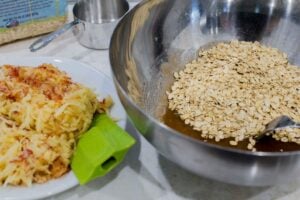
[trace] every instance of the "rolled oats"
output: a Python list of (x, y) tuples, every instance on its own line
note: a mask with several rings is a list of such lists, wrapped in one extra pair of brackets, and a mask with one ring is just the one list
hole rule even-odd
[[(283, 115), (287, 115), (291, 117), (296, 121), (300, 121), (299, 108), (300, 110), (300, 71), (298, 67), (290, 64), (287, 59), (287, 55), (279, 51), (278, 49), (265, 46), (257, 42), (247, 42), (233, 41), (229, 43), (220, 43), (214, 47), (208, 50), (200, 52), (198, 58), (187, 64), (184, 69), (174, 74), (175, 81), (171, 88), (167, 93), (168, 99), (168, 105), (171, 110), (176, 111), (184, 122), (192, 127), (199, 132), (203, 138), (210, 138), (219, 141), (226, 138), (233, 138), (229, 143), (236, 146), (240, 140), (249, 140), (248, 149), (255, 150), (255, 136), (264, 129), (266, 124), (274, 118)], [(300, 144), (300, 131), (295, 129), (285, 131), (277, 132), (272, 136), (276, 139), (285, 142), (295, 142)]]

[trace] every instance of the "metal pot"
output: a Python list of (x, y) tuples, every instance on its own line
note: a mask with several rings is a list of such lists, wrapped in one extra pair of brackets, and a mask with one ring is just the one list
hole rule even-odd
[(262, 43), (279, 49), (287, 53), (291, 62), (300, 66), (300, 53), (299, 49), (300, 33), (300, 0), (283, 1), (279, 0), (253, 0), (249, 1), (237, 0), (152, 0), (142, 2), (125, 16), (118, 25), (112, 37), (110, 48), (110, 58), (114, 80), (121, 101), (135, 126), (140, 132), (162, 155), (186, 169), (199, 175), (229, 183), (252, 186), (264, 186), (295, 180), (300, 175), (300, 152), (251, 152), (222, 147), (192, 139), (164, 125), (158, 118), (158, 114), (163, 112), (165, 92), (170, 85), (173, 72), (183, 68), (184, 64), (195, 58), (199, 48), (208, 46), (216, 42), (235, 40), (258, 41)]
[(74, 21), (71, 22), (65, 25), (60, 29), (41, 38), (36, 41), (30, 46), (30, 50), (33, 52), (38, 50), (46, 46), (53, 40), (68, 30), (72, 28), (74, 36), (76, 37), (80, 44), (88, 48), (97, 49), (108, 49), (110, 41), (110, 39), (114, 29), (122, 16), (129, 10), (129, 3), (125, 0), (80, 0), (74, 5), (73, 9), (73, 13)]

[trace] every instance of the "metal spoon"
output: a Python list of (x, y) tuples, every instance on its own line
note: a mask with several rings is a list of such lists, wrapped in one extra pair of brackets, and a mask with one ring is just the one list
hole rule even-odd
[(276, 131), (274, 130), (280, 130), (288, 128), (300, 128), (300, 123), (298, 123), (294, 121), (289, 117), (285, 115), (283, 115), (274, 119), (266, 125), (266, 127), (264, 131), (259, 134), (256, 138), (256, 140), (259, 140), (263, 138), (268, 135), (272, 134)]
[(129, 9), (129, 4), (127, 0), (78, 0), (73, 9), (73, 14), (74, 20), (70, 23), (65, 25), (61, 28), (56, 31), (45, 36), (39, 39), (32, 44), (29, 48), (32, 53), (46, 46), (53, 40), (71, 28), (79, 43), (86, 47), (94, 49), (108, 49), (111, 37), (111, 36), (115, 28), (119, 21), (126, 13)]

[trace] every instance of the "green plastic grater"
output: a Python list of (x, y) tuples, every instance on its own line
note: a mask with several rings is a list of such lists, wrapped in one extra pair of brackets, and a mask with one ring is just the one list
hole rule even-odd
[(79, 182), (82, 185), (98, 177), (103, 176), (109, 172), (121, 162), (124, 158), (129, 149), (134, 145), (135, 141), (130, 135), (116, 124), (108, 115), (104, 114), (99, 114), (95, 116), (90, 128), (79, 140), (76, 147), (71, 163), (71, 167)]

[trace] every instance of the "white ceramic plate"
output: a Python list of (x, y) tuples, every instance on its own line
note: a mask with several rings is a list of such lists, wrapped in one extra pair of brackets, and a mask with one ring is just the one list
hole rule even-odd
[[(37, 66), (43, 63), (50, 63), (54, 65), (60, 69), (66, 72), (75, 81), (81, 83), (90, 88), (94, 90), (98, 95), (100, 99), (108, 95), (111, 95), (115, 103), (111, 111), (111, 115), (116, 118), (120, 119), (119, 125), (124, 128), (126, 123), (126, 114), (121, 105), (118, 98), (112, 81), (109, 77), (87, 65), (70, 59), (51, 57), (0, 57), (0, 65), (7, 64), (17, 65), (24, 66)], [(35, 184), (31, 187), (28, 188), (24, 187), (0, 187), (0, 200), (31, 200), (35, 199), (44, 198), (64, 191), (78, 185), (78, 181), (72, 171), (59, 178), (60, 179), (53, 180), (43, 184)]]

